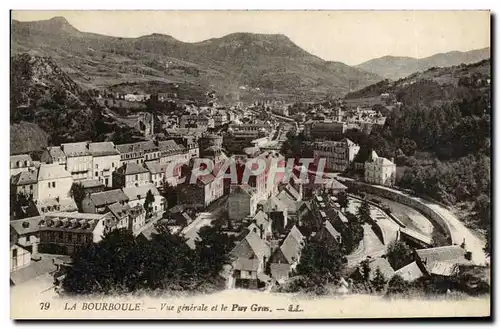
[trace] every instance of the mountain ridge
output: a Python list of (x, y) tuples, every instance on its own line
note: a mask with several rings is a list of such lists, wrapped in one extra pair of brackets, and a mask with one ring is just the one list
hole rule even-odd
[(469, 64), (490, 58), (490, 47), (483, 48), (466, 51), (451, 51), (443, 53), (439, 53), (423, 58), (418, 58), (402, 56), (384, 56), (366, 61), (355, 66), (355, 67), (378, 75), (387, 78), (394, 80), (406, 77), (416, 72), (423, 71), (433, 67), (447, 67), (462, 64)]
[[(55, 58), (61, 67), (77, 82), (89, 88), (101, 88), (126, 82), (162, 81), (168, 83), (185, 83), (215, 90), (229, 100), (254, 100), (268, 97), (295, 100), (305, 100), (311, 98), (339, 97), (351, 91), (381, 80), (379, 76), (337, 62), (327, 61), (302, 49), (283, 34), (265, 34), (238, 32), (194, 43), (186, 43), (166, 34), (156, 33), (135, 38), (115, 37), (77, 31), (63, 18), (54, 18), (49, 20), (29, 22), (12, 21), (11, 49), (13, 54), (27, 52)], [(54, 26), (61, 26), (60, 32), (55, 30)]]

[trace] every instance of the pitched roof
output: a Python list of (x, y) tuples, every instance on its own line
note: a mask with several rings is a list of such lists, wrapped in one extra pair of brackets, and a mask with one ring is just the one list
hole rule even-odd
[(472, 262), (466, 259), (465, 256), (466, 251), (459, 246), (453, 245), (451, 246), (446, 246), (415, 250), (418, 256), (422, 262), (429, 273), (445, 275), (454, 271), (454, 266), (458, 264), (464, 265), (468, 264), (472, 264)]
[(295, 201), (291, 195), (284, 190), (282, 190), (276, 197), (286, 208), (289, 212), (294, 213), (297, 211), (299, 206), (300, 206), (300, 202)]
[(116, 145), (117, 150), (122, 154), (124, 153), (139, 152), (139, 153), (153, 151), (158, 149), (154, 142), (152, 141), (142, 141), (144, 142), (140, 142), (124, 144)]
[(94, 156), (103, 156), (114, 155), (118, 155), (120, 154), (116, 148), (113, 142), (98, 142), (96, 143), (92, 143), (88, 144), (90, 153)]
[(120, 189), (116, 189), (112, 190), (106, 191), (103, 192), (93, 193), (89, 195), (90, 200), (92, 201), (94, 205), (98, 207), (112, 204), (118, 202), (125, 202), (129, 201), (129, 199), (127, 195)]
[(303, 241), (303, 237), (298, 239), (297, 238), (297, 233), (290, 232), (285, 239), (282, 244), (280, 248), (285, 258), (289, 264), (294, 264), (292, 263), (297, 262), (300, 256), (300, 252), (304, 245)]
[(60, 146), (50, 146), (46, 148), (49, 154), (53, 159), (66, 158), (66, 156)]
[(139, 199), (138, 198), (139, 195), (141, 199), (146, 197), (148, 191), (151, 191), (154, 196), (158, 196), (159, 194), (158, 190), (157, 189), (154, 184), (150, 183), (151, 184), (148, 184), (136, 187), (123, 188), (123, 193), (127, 196), (129, 201), (135, 200)]
[(342, 236), (341, 235), (333, 226), (329, 220), (326, 220), (324, 224), (324, 227), (327, 232), (333, 237), (336, 239), (337, 239)]
[(287, 184), (285, 188), (285, 191), (291, 195), (294, 199), (296, 201), (302, 200), (301, 199), (300, 193), (290, 184)]
[(266, 213), (262, 211), (259, 211), (254, 215), (253, 220), (259, 228), (262, 224), (263, 227), (267, 227), (269, 224), (269, 222), (268, 217)]
[(18, 220), (14, 220), (10, 221), (10, 226), (14, 229), (16, 233), (20, 235), (33, 233), (38, 231), (39, 229), (39, 223), (43, 218), (43, 216), (34, 216), (36, 217), (32, 217)]
[(122, 205), (121, 203), (117, 202), (118, 203), (114, 203), (108, 206), (108, 210), (118, 219), (119, 219), (127, 215), (128, 215), (128, 211), (130, 210), (130, 206), (128, 204)]
[(78, 142), (76, 143), (69, 143), (61, 144), (61, 147), (64, 153), (67, 157), (84, 156), (86, 156), (91, 155), (87, 146), (87, 142)]
[(370, 280), (374, 278), (375, 274), (377, 268), (380, 269), (381, 273), (388, 282), (394, 275), (394, 270), (386, 258), (377, 258), (369, 262), (370, 274), (369, 272)]
[(235, 246), (231, 252), (232, 255), (241, 258), (249, 258), (255, 255), (260, 261), (264, 257), (269, 258), (270, 254), (270, 248), (268, 244), (263, 240), (260, 237), (257, 233), (251, 231), (246, 237)]
[(104, 183), (103, 183), (98, 180), (95, 180), (91, 179), (93, 180), (89, 180), (81, 181), (80, 184), (81, 184), (83, 188), (90, 188), (99, 187), (103, 187), (105, 186)]
[(413, 281), (423, 276), (424, 275), (420, 268), (419, 267), (416, 262), (413, 262), (395, 271), (395, 275), (399, 275), (400, 276), (406, 281), (412, 282)]
[(16, 155), (11, 155), (10, 158), (10, 162), (25, 161), (30, 161), (31, 163), (32, 159), (31, 156), (28, 154), (20, 154)]
[(123, 166), (118, 169), (118, 171), (126, 175), (133, 175), (137, 174), (144, 173), (148, 172), (148, 169), (133, 162), (129, 162), (131, 163), (124, 163)]
[(163, 155), (176, 153), (180, 153), (185, 151), (185, 147), (181, 144), (177, 144), (174, 140), (167, 140), (165, 141), (159, 141), (158, 143), (158, 147), (162, 154)]
[(325, 184), (325, 188), (332, 189), (341, 189), (346, 190), (347, 188), (348, 187), (341, 183), (337, 180), (333, 178), (329, 179), (327, 179), (327, 181)]
[(275, 211), (283, 211), (287, 210), (287, 206), (280, 201), (276, 196), (272, 196), (272, 197), (264, 201), (258, 202), (263, 206), (263, 210), (266, 212)]
[(162, 164), (158, 162), (153, 162), (146, 162), (145, 164), (148, 171), (153, 174), (163, 173), (171, 175), (174, 172), (168, 172), (167, 169), (169, 169), (170, 164)]
[(38, 181), (43, 180), (49, 180), (67, 178), (71, 177), (71, 174), (67, 171), (66, 171), (64, 167), (56, 163), (54, 164), (41, 164), (39, 168), (38, 175)]
[(34, 170), (24, 171), (17, 174), (11, 177), (11, 184), (18, 186), (20, 185), (33, 184), (37, 184), (38, 169)]

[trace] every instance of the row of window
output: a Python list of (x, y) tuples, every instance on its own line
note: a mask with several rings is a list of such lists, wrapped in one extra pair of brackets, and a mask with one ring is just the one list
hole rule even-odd
[(76, 233), (72, 232), (56, 231), (41, 231), (40, 234), (40, 240), (44, 242), (51, 242), (72, 243), (76, 243), (83, 244), (88, 242), (92, 242), (92, 236), (88, 234)]
[[(113, 169), (114, 167), (115, 169), (115, 163), (113, 162), (111, 164)], [(99, 168), (98, 164), (95, 164), (95, 169), (99, 169)]]

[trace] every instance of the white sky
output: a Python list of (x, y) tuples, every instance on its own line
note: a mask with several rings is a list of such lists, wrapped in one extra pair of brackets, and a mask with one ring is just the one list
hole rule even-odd
[(358, 64), (367, 60), (387, 55), (418, 57), (426, 57), (437, 53), (455, 50), (464, 51), (490, 46), (490, 15), (488, 11), (230, 11), (59, 11), (12, 11), (12, 18), (23, 21), (47, 19), (57, 16), (63, 16), (75, 27), (81, 31), (124, 37), (134, 37), (155, 33), (167, 34), (186, 42), (194, 42), (222, 36), (235, 32), (280, 33), (287, 35), (290, 39), (305, 50), (326, 60), (340, 61), (352, 65)]

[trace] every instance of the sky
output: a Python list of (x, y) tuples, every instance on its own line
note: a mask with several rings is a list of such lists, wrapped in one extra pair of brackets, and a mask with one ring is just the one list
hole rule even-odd
[(337, 61), (351, 65), (355, 65), (371, 59), (389, 55), (422, 58), (438, 53), (457, 50), (466, 51), (490, 46), (490, 13), (486, 11), (324, 11), (309, 11), (12, 11), (12, 19), (27, 21), (49, 19), (56, 16), (63, 16), (76, 28), (81, 31), (123, 37), (136, 37), (153, 33), (166, 34), (185, 42), (196, 42), (219, 37), (235, 32), (274, 33), (284, 34), (303, 49), (326, 60)]

